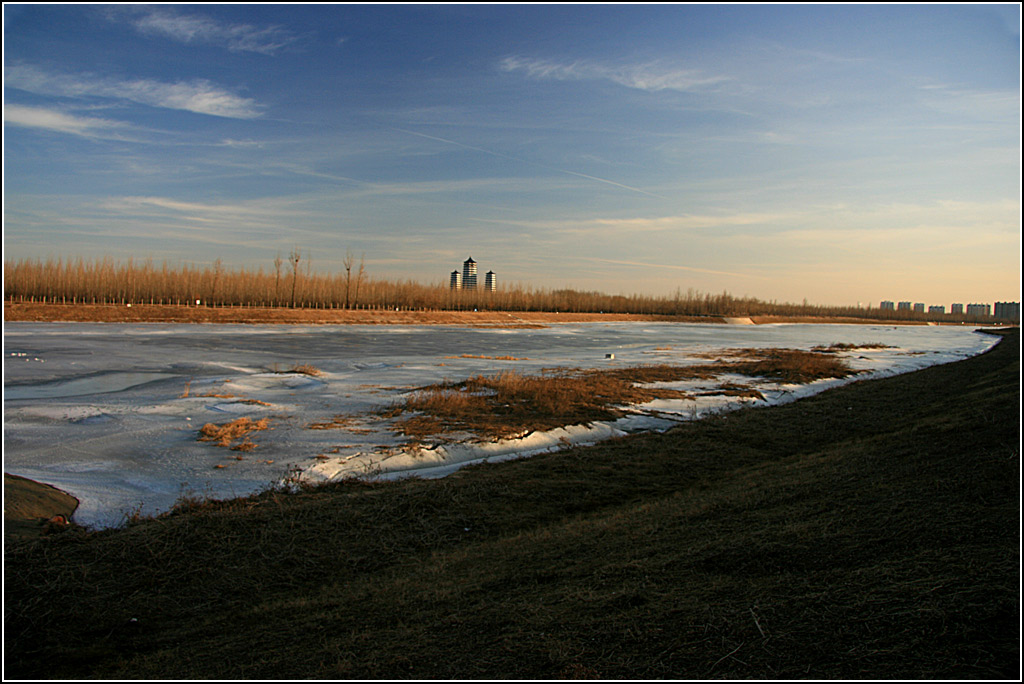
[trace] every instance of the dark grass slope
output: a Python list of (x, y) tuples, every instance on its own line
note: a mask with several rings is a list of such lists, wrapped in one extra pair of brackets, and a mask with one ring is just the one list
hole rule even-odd
[(986, 355), (889, 379), (858, 382), (790, 405), (742, 411), (680, 427), (665, 435), (644, 435), (514, 462), (468, 468), (442, 480), (375, 484), (348, 483), (289, 494), (274, 492), (223, 503), (182, 502), (181, 512), (104, 533), (67, 532), (37, 540), (8, 540), (5, 557), (5, 677), (12, 678), (772, 678), (1019, 678), (1020, 603), (1020, 350), (1016, 330)]

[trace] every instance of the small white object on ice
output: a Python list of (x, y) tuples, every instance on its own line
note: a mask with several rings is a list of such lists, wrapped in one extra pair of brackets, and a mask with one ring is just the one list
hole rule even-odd
[(614, 353), (606, 353), (605, 358), (608, 359), (614, 359), (615, 357)]

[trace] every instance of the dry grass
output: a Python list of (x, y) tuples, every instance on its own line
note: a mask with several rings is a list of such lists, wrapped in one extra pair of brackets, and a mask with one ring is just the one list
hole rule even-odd
[(276, 373), (292, 373), (301, 374), (313, 377), (317, 377), (323, 375), (323, 371), (313, 365), (306, 363), (301, 364), (294, 364), (286, 371), (275, 370)]
[(306, 429), (317, 430), (348, 429), (353, 422), (353, 418), (346, 416), (340, 415), (334, 417), (331, 421), (315, 422), (311, 423), (306, 426)]
[(447, 356), (443, 358), (453, 359), (458, 358), (476, 359), (497, 360), (517, 361), (530, 359), (527, 357), (514, 357), (509, 355), (499, 356), (478, 355), (468, 354), (463, 354), (456, 356)]
[(847, 365), (845, 361), (821, 349), (803, 350), (780, 348), (737, 348), (705, 353), (695, 355), (715, 360), (712, 364), (705, 364), (689, 367), (695, 371), (701, 371), (713, 376), (723, 373), (730, 373), (763, 378), (782, 383), (802, 384), (822, 379), (847, 377), (859, 373)]
[[(198, 441), (214, 442), (216, 446), (230, 447), (235, 450), (246, 451), (256, 447), (248, 441), (248, 435), (253, 432), (269, 429), (269, 418), (264, 418), (254, 421), (247, 417), (241, 417), (220, 425), (209, 423), (202, 426), (199, 431)], [(231, 447), (231, 442), (245, 438), (244, 441), (238, 445)]]
[(852, 343), (833, 343), (829, 345), (815, 346), (812, 351), (827, 353), (835, 353), (843, 351), (872, 350), (891, 348), (891, 345), (887, 345), (879, 343), (853, 344)]
[[(625, 406), (644, 403), (657, 398), (687, 398), (686, 392), (648, 386), (654, 383), (666, 383), (698, 379), (712, 379), (724, 373), (744, 374), (789, 383), (804, 383), (824, 378), (841, 378), (856, 373), (840, 359), (821, 353), (787, 349), (749, 349), (728, 351), (727, 356), (748, 358), (687, 366), (655, 365), (585, 371), (560, 369), (532, 377), (509, 370), (493, 376), (478, 375), (457, 383), (446, 382), (416, 390), (385, 412), (386, 417), (399, 419), (393, 424), (400, 433), (417, 441), (432, 435), (456, 432), (469, 432), (486, 439), (505, 438), (567, 425), (614, 419), (623, 415)], [(704, 393), (764, 399), (758, 390), (730, 385), (714, 392)]]
[(743, 350), (754, 358), (744, 361), (726, 363), (719, 365), (728, 372), (757, 377), (761, 377), (785, 383), (802, 384), (822, 379), (846, 377), (857, 373), (841, 359), (818, 352), (786, 349)]
[(359, 427), (356, 419), (350, 416), (343, 415), (339, 415), (328, 421), (314, 422), (307, 425), (305, 429), (316, 430), (342, 430), (356, 434), (368, 434), (374, 431), (371, 428)]
[(458, 383), (444, 383), (414, 391), (407, 396), (401, 404), (386, 411), (385, 416), (394, 417), (411, 412), (420, 414), (397, 421), (395, 425), (402, 434), (417, 439), (444, 432), (470, 431), (486, 439), (517, 436), (529, 431), (550, 429), (566, 425), (611, 419), (624, 414), (616, 405), (644, 402), (652, 395), (652, 391), (641, 390), (628, 381), (614, 376), (591, 373), (550, 373), (539, 376), (526, 376), (511, 370), (492, 376), (475, 376)]
[(264, 406), (270, 406), (273, 404), (261, 400), (246, 398), (239, 398), (238, 395), (227, 393), (205, 393), (192, 396), (207, 398), (234, 399), (236, 403)]

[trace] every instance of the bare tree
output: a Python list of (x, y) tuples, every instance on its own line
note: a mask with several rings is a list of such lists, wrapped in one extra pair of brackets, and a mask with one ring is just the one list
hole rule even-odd
[(353, 304), (357, 303), (359, 295), (360, 284), (364, 277), (365, 273), (365, 267), (364, 263), (365, 259), (365, 253), (363, 253), (360, 258), (359, 269), (356, 278), (353, 300)]
[(223, 273), (223, 264), (221, 259), (217, 258), (213, 264), (213, 275), (211, 291), (209, 298), (210, 302), (213, 303), (217, 301), (218, 297), (218, 289)]
[(345, 270), (345, 293), (344, 308), (348, 309), (350, 305), (350, 301), (349, 297), (351, 281), (351, 272), (354, 261), (354, 256), (351, 249), (347, 249), (345, 258), (343, 260), (343, 266)]
[(297, 278), (299, 270), (298, 266), (301, 259), (301, 251), (296, 247), (290, 254), (289, 259), (292, 270), (293, 280), (292, 285), (291, 304), (291, 308), (295, 308), (295, 301)]
[(275, 279), (274, 304), (277, 305), (280, 303), (280, 298), (279, 291), (281, 276), (281, 269), (283, 262), (280, 252), (279, 252), (274, 260), (275, 272), (276, 276)]

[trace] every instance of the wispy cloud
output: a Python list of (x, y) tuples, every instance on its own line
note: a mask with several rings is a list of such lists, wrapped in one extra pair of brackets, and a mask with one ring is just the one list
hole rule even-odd
[(607, 179), (577, 172), (545, 165), (486, 149), (439, 137), (399, 128), (394, 128), (394, 130), (416, 136), (483, 153), (492, 156), (522, 163), (556, 172), (602, 183), (645, 195), (664, 199), (663, 197), (654, 193), (638, 188)]
[(4, 199), (8, 225), (13, 217), (21, 229), (12, 231), (5, 225), (5, 241), (25, 239), (18, 236), (39, 229), (57, 230), (66, 241), (55, 246), (87, 253), (98, 249), (100, 254), (132, 255), (127, 245), (152, 244), (154, 256), (169, 256), (175, 258), (195, 258), (188, 251), (198, 245), (211, 245), (219, 250), (203, 254), (211, 260), (218, 255), (238, 258), (240, 254), (255, 254), (273, 250), (293, 240), (312, 241), (324, 238), (326, 234), (306, 227), (317, 214), (304, 197), (270, 197), (224, 202), (191, 200), (160, 196), (117, 196), (96, 198), (78, 195), (15, 195)]
[(184, 43), (217, 45), (234, 52), (252, 52), (270, 55), (295, 41), (296, 37), (286, 28), (279, 26), (260, 27), (242, 23), (227, 23), (205, 16), (194, 14), (185, 14), (167, 7), (144, 7), (111, 12), (110, 16), (116, 18), (123, 17), (142, 34), (161, 36)]
[(697, 231), (730, 227), (751, 227), (758, 228), (769, 225), (784, 225), (799, 218), (802, 214), (798, 211), (773, 213), (751, 212), (725, 212), (719, 215), (677, 215), (653, 217), (606, 218), (600, 217), (584, 217), (577, 219), (526, 221), (494, 220), (488, 222), (509, 223), (530, 228), (542, 229), (549, 233), (591, 235), (603, 233), (637, 235), (647, 233)]
[(1019, 90), (976, 90), (960, 87), (941, 84), (920, 86), (924, 106), (941, 113), (973, 119), (1001, 123), (1020, 122), (1020, 97)]
[(276, 198), (228, 203), (207, 203), (179, 200), (171, 198), (154, 196), (125, 196), (108, 198), (97, 205), (104, 210), (125, 215), (172, 215), (202, 224), (218, 224), (235, 225), (242, 221), (249, 225), (255, 224), (269, 226), (278, 225), (274, 222), (284, 216), (293, 216), (301, 212), (294, 207), (296, 200)]
[(694, 230), (732, 226), (756, 226), (792, 220), (797, 216), (793, 213), (775, 213), (741, 212), (718, 215), (680, 215), (650, 218), (598, 219), (594, 220), (595, 225), (628, 232), (639, 231)]
[(508, 56), (500, 64), (501, 69), (508, 72), (523, 72), (534, 78), (565, 81), (576, 80), (608, 80), (626, 87), (652, 92), (666, 90), (689, 91), (718, 85), (733, 79), (726, 76), (707, 74), (698, 69), (668, 65), (662, 62), (651, 62), (639, 64), (609, 65), (587, 61), (557, 62), (534, 58), (517, 56)]
[(261, 115), (257, 103), (252, 99), (236, 95), (206, 80), (181, 81), (170, 83), (146, 79), (121, 80), (102, 77), (91, 74), (52, 74), (30, 65), (13, 65), (5, 68), (5, 86), (39, 94), (75, 98), (94, 97), (129, 101), (150, 106), (186, 111), (220, 117), (242, 119), (256, 118)]
[(264, 146), (264, 143), (254, 140), (249, 139), (245, 140), (239, 140), (228, 138), (224, 138), (218, 145), (223, 147), (236, 148), (260, 148)]
[(114, 130), (126, 128), (127, 124), (113, 120), (89, 117), (81, 117), (50, 109), (10, 104), (5, 104), (4, 109), (4, 124), (9, 125), (43, 129), (88, 137), (102, 137), (109, 134)]
[(754, 275), (748, 272), (743, 273), (702, 268), (688, 266), (676, 264), (663, 264), (647, 262), (620, 260), (601, 258), (583, 257), (582, 259), (599, 263), (641, 267), (647, 269), (653, 268), (660, 269), (685, 271), (748, 278), (761, 278), (762, 276)]

